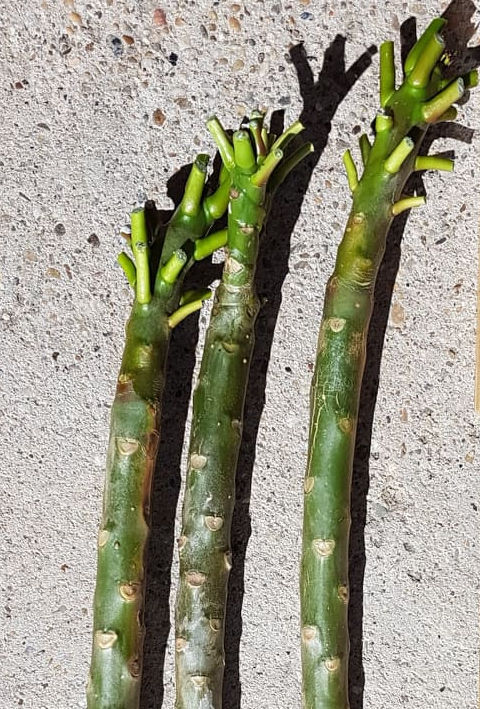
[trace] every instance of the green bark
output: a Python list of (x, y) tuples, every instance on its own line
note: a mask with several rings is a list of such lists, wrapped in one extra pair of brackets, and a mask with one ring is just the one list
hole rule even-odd
[(179, 305), (184, 274), (194, 259), (187, 257), (187, 245), (207, 233), (215, 218), (208, 206), (214, 204), (218, 212), (225, 211), (228, 196), (224, 186), (202, 203), (201, 198), (206, 172), (206, 156), (198, 156), (187, 184), (184, 199), (172, 218), (168, 226), (157, 272), (153, 274), (145, 210), (136, 210), (132, 215), (132, 247), (135, 263), (125, 255), (119, 260), (135, 290), (136, 296), (126, 330), (126, 340), (112, 411), (102, 518), (98, 541), (97, 577), (94, 601), (93, 647), (87, 694), (88, 709), (136, 709), (139, 704), (144, 630), (143, 615), (145, 576), (144, 559), (149, 529), (150, 490), (160, 432), (161, 399), (164, 387), (166, 362), (172, 324), (171, 319)]
[(327, 285), (312, 388), (308, 461), (305, 482), (303, 541), (301, 565), (301, 622), (303, 689), (303, 706), (307, 709), (348, 709), (348, 549), (350, 522), (350, 493), (356, 428), (369, 322), (372, 312), (375, 281), (384, 252), (388, 230), (395, 214), (425, 201), (419, 197), (402, 198), (402, 190), (412, 171), (427, 166), (447, 170), (452, 166), (437, 158), (427, 163), (417, 155), (429, 123), (442, 118), (464, 91), (462, 80), (450, 80), (446, 87), (442, 79), (443, 40), (436, 34), (445, 21), (435, 20), (406, 59), (403, 84), (396, 90), (392, 43), (385, 43), (381, 48), (380, 87), (382, 110), (377, 117), (373, 146), (362, 136), (360, 146), (364, 164), (363, 176), (358, 180), (356, 168), (349, 154), (344, 159), (349, 183), (353, 193), (353, 206), (337, 256), (334, 272)]
[[(217, 709), (221, 707), (224, 664), (224, 628), (228, 578), (231, 565), (230, 535), (235, 496), (235, 475), (241, 440), (244, 403), (254, 339), (254, 326), (259, 306), (254, 281), (260, 234), (272, 197), (269, 180), (283, 156), (281, 148), (287, 137), (302, 129), (296, 123), (268, 152), (261, 135), (263, 117), (257, 114), (249, 126), (256, 152), (247, 131), (234, 133), (232, 145), (215, 118), (210, 121), (209, 126), (219, 146), (224, 164), (231, 174), (231, 183), (226, 256), (221, 283), (217, 290), (205, 342), (203, 358), (193, 401), (193, 415), (181, 532), (179, 541), (180, 577), (176, 610), (176, 709)], [(295, 159), (288, 164), (294, 167)]]

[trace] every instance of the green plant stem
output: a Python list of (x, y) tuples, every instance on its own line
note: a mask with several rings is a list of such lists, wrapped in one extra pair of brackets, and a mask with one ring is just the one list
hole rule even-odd
[(135, 289), (136, 281), (136, 268), (135, 264), (131, 258), (125, 253), (121, 252), (116, 259), (124, 272), (128, 282)]
[(197, 241), (195, 245), (194, 257), (197, 262), (209, 256), (219, 249), (224, 247), (227, 242), (227, 229), (222, 229), (207, 236), (202, 239)]
[(367, 163), (370, 153), (371, 149), (371, 145), (368, 137), (364, 132), (359, 139), (360, 150), (361, 150), (362, 161), (364, 168)]
[(191, 314), (201, 309), (202, 306), (205, 301), (211, 298), (211, 292), (209, 288), (208, 290), (199, 292), (197, 298), (190, 298), (175, 311), (168, 319), (169, 327), (173, 329), (175, 327), (187, 317)]
[(382, 43), (380, 50), (380, 104), (383, 108), (395, 90), (395, 71), (394, 48), (394, 44), (390, 40)]
[[(438, 57), (438, 39), (430, 27), (409, 56), (409, 70), (400, 88), (387, 91), (385, 74), (381, 83), (381, 101), (388, 112), (377, 115), (375, 140), (370, 150), (363, 174), (353, 190), (353, 206), (338, 252), (334, 271), (327, 285), (311, 393), (311, 415), (307, 469), (304, 484), (304, 518), (301, 569), (301, 622), (303, 693), (303, 709), (348, 709), (348, 662), (349, 648), (348, 625), (348, 551), (352, 468), (361, 384), (365, 362), (367, 334), (372, 311), (375, 282), (385, 249), (387, 233), (395, 214), (424, 202), (424, 197), (401, 197), (405, 183), (413, 170), (425, 163), (417, 155), (430, 120), (434, 114), (440, 116), (458, 96), (458, 89), (444, 89), (439, 95), (441, 72), (434, 59)], [(393, 53), (390, 44), (381, 54), (384, 69), (393, 65)], [(414, 86), (407, 78), (416, 69)], [(347, 171), (352, 174), (352, 169), (347, 159)], [(425, 83), (426, 67), (431, 70)], [(436, 159), (435, 167), (444, 167)]]
[(148, 238), (145, 215), (144, 209), (137, 209), (132, 212), (131, 219), (131, 240), (132, 250), (135, 258), (136, 272), (136, 299), (138, 303), (143, 305), (149, 303), (151, 298), (150, 283), (149, 260)]
[[(213, 220), (206, 218), (201, 200), (206, 168), (200, 173), (197, 159), (186, 187), (184, 200), (173, 216), (167, 229), (153, 292), (150, 285), (150, 262), (145, 214), (144, 210), (136, 210), (132, 215), (132, 247), (136, 263), (136, 297), (126, 329), (125, 346), (112, 409), (101, 527), (98, 539), (97, 577), (94, 601), (93, 646), (87, 694), (87, 709), (137, 709), (139, 705), (143, 639), (143, 610), (145, 577), (144, 558), (149, 529), (150, 490), (159, 437), (161, 402), (165, 379), (165, 368), (171, 329), (169, 318), (179, 305), (184, 275), (194, 259), (187, 261), (183, 247), (207, 233)], [(121, 264), (131, 280), (135, 266), (125, 254)]]
[(454, 163), (453, 160), (439, 156), (420, 156), (416, 158), (415, 165), (415, 170), (432, 170), (453, 171), (454, 167)]
[(343, 161), (345, 168), (348, 182), (351, 192), (354, 192), (358, 184), (358, 174), (356, 166), (350, 151), (348, 148), (343, 155)]
[[(271, 200), (268, 180), (283, 154), (277, 147), (263, 159), (262, 127), (255, 123), (252, 129), (254, 144), (260, 152), (255, 156), (247, 131), (238, 131), (233, 135), (234, 167), (229, 164), (231, 155), (230, 144), (225, 144), (224, 132), (217, 120), (213, 118), (208, 125), (222, 149), (225, 163), (231, 172), (231, 185), (225, 262), (221, 282), (216, 292), (197, 385), (194, 395), (192, 426), (179, 547), (180, 575), (176, 609), (176, 709), (221, 709), (224, 664), (223, 646), (228, 577), (231, 566), (230, 535), (235, 496), (235, 475), (241, 440), (244, 402), (254, 341), (254, 327), (259, 305), (254, 282), (260, 234)], [(286, 135), (298, 133), (300, 129), (297, 124)]]
[[(232, 210), (229, 216), (229, 235), (228, 260), (221, 283), (217, 290), (193, 403), (194, 409), (180, 543), (180, 579), (177, 603), (176, 641), (177, 681), (177, 709), (220, 707), (223, 673), (224, 610), (230, 561), (230, 532), (235, 496), (235, 473), (240, 443), (244, 400), (254, 339), (254, 325), (259, 303), (252, 287), (262, 216), (261, 206), (250, 202), (249, 196), (242, 193), (232, 203)], [(248, 214), (249, 222), (255, 225), (253, 236), (246, 239), (239, 226)], [(238, 181), (234, 180), (232, 186), (238, 189)], [(233, 247), (236, 239), (241, 249)], [(240, 268), (240, 276), (234, 271)]]

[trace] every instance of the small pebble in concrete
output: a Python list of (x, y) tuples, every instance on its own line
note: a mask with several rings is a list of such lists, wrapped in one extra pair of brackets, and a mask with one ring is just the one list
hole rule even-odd
[(97, 247), (100, 245), (100, 241), (98, 237), (95, 233), (91, 233), (87, 239), (88, 243), (92, 245), (93, 247)]
[(166, 117), (162, 110), (158, 108), (154, 110), (152, 118), (155, 125), (161, 126), (165, 123)]
[(121, 39), (113, 35), (107, 35), (107, 44), (111, 49), (115, 57), (119, 57), (122, 56), (124, 50), (123, 45)]
[(165, 26), (167, 24), (167, 20), (165, 11), (161, 8), (157, 8), (154, 10), (153, 17), (153, 21), (156, 26), (161, 27)]

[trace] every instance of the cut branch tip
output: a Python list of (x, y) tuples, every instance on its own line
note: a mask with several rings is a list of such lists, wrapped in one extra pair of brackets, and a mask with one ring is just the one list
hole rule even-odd
[(366, 133), (363, 133), (359, 139), (359, 145), (361, 153), (363, 165), (365, 167), (367, 163), (371, 150), (371, 145), (368, 137)]
[(346, 171), (349, 187), (352, 193), (354, 192), (358, 185), (358, 175), (357, 168), (354, 161), (349, 148), (343, 153), (343, 163)]
[(419, 171), (422, 170), (438, 170), (450, 172), (454, 170), (454, 161), (451, 159), (438, 156), (418, 156), (415, 161), (415, 170)]
[(397, 174), (407, 158), (414, 148), (415, 144), (412, 138), (406, 135), (385, 161), (384, 166), (386, 171), (391, 174)]
[(129, 284), (134, 288), (136, 283), (136, 269), (135, 265), (133, 261), (125, 252), (121, 252), (117, 257), (117, 261), (123, 270)]
[(396, 84), (395, 79), (395, 70), (394, 43), (391, 41), (386, 41), (381, 44), (380, 49), (380, 103), (382, 107), (385, 107), (390, 97), (395, 91)]
[(176, 281), (181, 271), (188, 259), (187, 255), (184, 250), (179, 249), (174, 251), (168, 260), (160, 270), (159, 274), (162, 280), (169, 285), (173, 285)]
[(449, 110), (456, 101), (464, 95), (465, 87), (464, 79), (460, 77), (452, 82), (438, 94), (429, 101), (423, 104), (421, 111), (422, 118), (427, 123), (432, 123), (436, 121)]
[(249, 132), (246, 130), (239, 130), (234, 133), (233, 139), (235, 163), (240, 170), (248, 172), (253, 171), (256, 165), (256, 161), (251, 142)]
[(424, 196), (410, 196), (402, 199), (395, 203), (392, 207), (392, 214), (396, 216), (412, 208), (416, 208), (422, 206), (427, 202)]
[(441, 36), (435, 31), (428, 40), (418, 57), (412, 70), (408, 75), (407, 80), (410, 85), (417, 88), (425, 88), (428, 84), (436, 64), (443, 54), (445, 47), (445, 42)]
[(218, 148), (220, 155), (225, 166), (228, 170), (232, 170), (235, 166), (234, 154), (232, 145), (220, 121), (216, 116), (212, 116), (207, 120), (206, 125), (214, 140)]
[(228, 229), (222, 229), (195, 241), (194, 257), (195, 261), (198, 261), (208, 257), (220, 248), (224, 247), (227, 243), (228, 233)]
[(178, 324), (191, 314), (201, 309), (203, 302), (211, 298), (212, 292), (209, 288), (190, 294), (190, 297), (185, 304), (181, 305), (168, 319), (168, 324), (171, 329), (175, 328)]
[(198, 154), (195, 159), (195, 164), (198, 169), (206, 173), (209, 165), (210, 157), (208, 154)]
[(278, 147), (272, 149), (267, 155), (263, 163), (259, 167), (257, 171), (252, 175), (251, 180), (254, 185), (258, 187), (265, 186), (272, 173), (283, 157), (283, 151)]
[(375, 129), (378, 134), (385, 131), (391, 130), (393, 126), (393, 117), (383, 109), (380, 109), (377, 113), (375, 121)]

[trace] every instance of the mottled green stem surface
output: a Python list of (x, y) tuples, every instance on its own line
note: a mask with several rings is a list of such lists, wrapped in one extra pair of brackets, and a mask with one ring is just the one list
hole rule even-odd
[[(452, 162), (439, 157), (416, 157), (429, 124), (455, 116), (452, 104), (461, 97), (467, 84), (461, 79), (443, 80), (444, 42), (438, 34), (445, 22), (438, 18), (429, 27), (411, 51), (405, 62), (403, 84), (396, 90), (393, 46), (390, 41), (382, 45), (380, 55), (380, 91), (382, 108), (377, 116), (373, 146), (365, 135), (359, 141), (365, 169), (360, 180), (349, 150), (344, 157), (348, 180), (353, 194), (353, 206), (337, 256), (334, 272), (327, 287), (311, 392), (311, 415), (308, 463), (304, 486), (304, 519), (301, 567), (301, 630), (304, 709), (345, 709), (349, 708), (348, 689), (349, 638), (348, 633), (348, 554), (352, 468), (360, 392), (365, 361), (368, 328), (373, 306), (375, 281), (384, 252), (388, 230), (395, 215), (424, 202), (424, 197), (401, 197), (407, 177), (416, 169), (452, 169)], [(467, 79), (472, 86), (477, 79), (471, 74)]]
[(153, 269), (149, 240), (148, 213), (144, 208), (132, 212), (131, 245), (135, 263), (124, 253), (118, 260), (135, 290), (135, 299), (126, 330), (126, 341), (111, 414), (111, 423), (101, 526), (98, 538), (98, 558), (94, 608), (93, 649), (87, 692), (88, 709), (135, 709), (139, 706), (143, 640), (143, 610), (145, 577), (144, 558), (149, 529), (150, 490), (159, 438), (161, 399), (164, 387), (166, 362), (172, 324), (171, 319), (179, 305), (184, 274), (193, 260), (182, 249), (207, 233), (215, 218), (210, 208), (212, 203), (220, 214), (226, 209), (228, 190), (223, 187), (202, 203), (201, 198), (207, 167), (206, 156), (199, 156), (192, 169), (183, 200), (168, 225), (158, 268)]
[[(232, 144), (216, 119), (211, 119), (208, 125), (219, 147), (225, 167), (230, 171), (231, 181), (226, 257), (221, 283), (217, 289), (193, 402), (193, 415), (181, 532), (179, 540), (180, 576), (176, 610), (176, 709), (219, 709), (222, 704), (222, 686), (224, 667), (224, 632), (228, 577), (231, 566), (230, 536), (235, 497), (235, 475), (241, 440), (244, 403), (254, 339), (254, 326), (259, 306), (254, 281), (260, 234), (271, 198), (269, 179), (283, 158), (282, 145), (302, 127), (297, 123), (272, 146), (261, 136), (263, 116), (256, 114), (249, 124), (250, 133), (242, 129), (234, 134)], [(303, 146), (288, 162), (289, 169), (306, 153)]]

